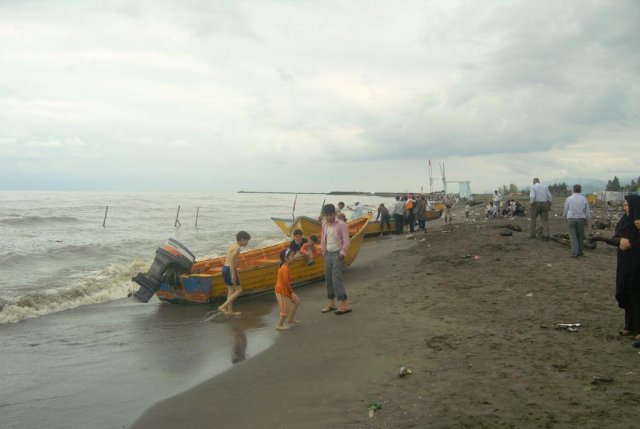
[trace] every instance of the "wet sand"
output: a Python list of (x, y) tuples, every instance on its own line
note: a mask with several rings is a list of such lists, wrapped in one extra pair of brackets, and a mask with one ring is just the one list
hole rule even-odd
[(0, 355), (0, 407), (2, 428), (123, 428), (135, 421), (144, 411), (155, 403), (193, 387), (240, 362), (269, 348), (278, 336), (271, 328), (277, 305), (268, 297), (258, 297), (244, 303), (245, 317), (229, 322), (216, 319), (203, 324), (204, 315), (214, 306), (178, 306), (163, 304), (156, 299), (147, 304), (125, 299), (60, 312), (14, 324), (0, 324), (2, 347)]
[[(400, 428), (417, 427), (444, 428), (569, 427), (590, 428), (638, 426), (636, 412), (639, 402), (640, 356), (629, 339), (617, 336), (624, 316), (614, 300), (615, 249), (601, 246), (578, 259), (569, 258), (569, 249), (555, 242), (528, 238), (527, 218), (483, 220), (478, 206), (477, 221), (465, 222), (458, 209), (452, 230), (442, 228), (442, 221), (431, 222), (424, 242), (419, 232), (416, 239), (386, 238), (365, 244), (355, 264), (344, 273), (354, 312), (343, 316), (318, 312), (325, 302), (322, 283), (298, 289), (303, 302), (298, 316), (304, 323), (280, 334), (273, 347), (186, 392), (154, 405), (133, 425), (137, 428), (214, 427), (237, 428)], [(499, 236), (500, 225), (517, 224), (524, 230), (509, 237)], [(552, 215), (551, 233), (566, 232), (565, 221)], [(367, 415), (371, 400), (383, 405), (372, 418)], [(576, 333), (557, 325), (561, 323), (581, 323)], [(401, 366), (410, 367), (413, 373), (401, 378), (397, 375)]]

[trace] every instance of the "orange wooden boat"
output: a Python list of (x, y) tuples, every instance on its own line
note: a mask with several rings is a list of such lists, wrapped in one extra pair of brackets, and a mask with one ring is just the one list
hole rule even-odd
[[(177, 276), (171, 281), (163, 282), (156, 293), (161, 300), (174, 303), (208, 303), (213, 301), (217, 298), (226, 297), (227, 288), (222, 278), (221, 269), (225, 261), (224, 257), (196, 261), (193, 265), (190, 274)], [(289, 240), (279, 244), (265, 247), (241, 253), (238, 262), (238, 272), (244, 296), (268, 292), (274, 289), (278, 269), (280, 265), (279, 255), (281, 251), (289, 246)], [(304, 257), (295, 258), (291, 264), (291, 273), (294, 287), (319, 280), (324, 279), (324, 260), (323, 256), (317, 256), (313, 265), (307, 265)], [(345, 266), (352, 264), (356, 258), (363, 243), (365, 229), (369, 223), (370, 217), (364, 217), (348, 224), (351, 238), (350, 247), (344, 261)]]

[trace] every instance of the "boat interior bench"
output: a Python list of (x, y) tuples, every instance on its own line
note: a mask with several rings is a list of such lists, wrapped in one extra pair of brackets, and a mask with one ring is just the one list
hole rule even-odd
[(264, 264), (269, 264), (273, 263), (280, 262), (279, 258), (272, 258), (265, 257), (261, 258), (251, 259), (252, 264), (253, 263)]

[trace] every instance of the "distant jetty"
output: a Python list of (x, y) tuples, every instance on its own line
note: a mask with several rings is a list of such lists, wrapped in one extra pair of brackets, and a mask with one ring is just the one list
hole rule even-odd
[(307, 194), (318, 195), (325, 195), (328, 193), (318, 192), (300, 192), (278, 191), (246, 191), (240, 190), (242, 191), (238, 191), (238, 193), (261, 194), (291, 194), (293, 195), (298, 194), (303, 195)]
[(393, 197), (396, 195), (403, 195), (408, 192), (372, 192), (350, 191), (341, 191), (319, 192), (300, 192), (278, 191), (246, 191), (242, 190), (237, 192), (240, 193), (263, 194), (298, 194), (303, 195), (307, 194), (316, 195), (365, 195), (370, 196)]

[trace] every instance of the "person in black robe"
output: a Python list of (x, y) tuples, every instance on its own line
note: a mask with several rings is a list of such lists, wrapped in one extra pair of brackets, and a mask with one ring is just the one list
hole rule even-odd
[(625, 212), (616, 226), (614, 236), (610, 238), (592, 237), (590, 241), (601, 241), (617, 247), (616, 287), (615, 296), (619, 307), (625, 310), (624, 327), (619, 333), (624, 336), (635, 335), (635, 340), (640, 342), (640, 228), (636, 225), (640, 223), (640, 195), (626, 195), (623, 207)]

